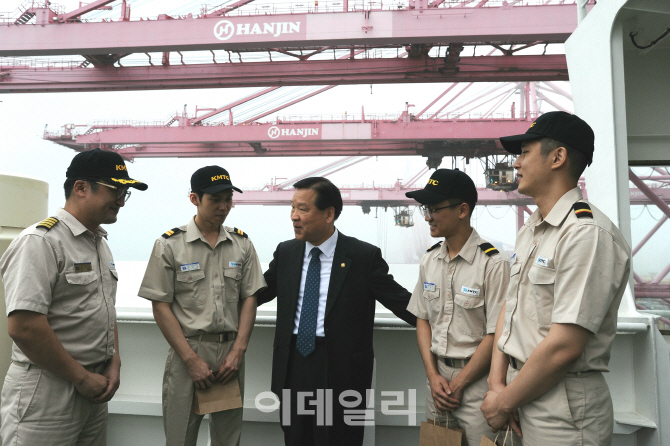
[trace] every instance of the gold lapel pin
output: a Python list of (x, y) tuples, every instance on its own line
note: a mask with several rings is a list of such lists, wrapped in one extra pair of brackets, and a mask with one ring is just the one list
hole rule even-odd
[(345, 267), (345, 263), (341, 263), (341, 267)]

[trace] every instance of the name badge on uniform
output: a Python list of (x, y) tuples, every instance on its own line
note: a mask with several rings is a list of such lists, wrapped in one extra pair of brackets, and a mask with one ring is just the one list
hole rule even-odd
[(515, 264), (517, 259), (517, 255), (515, 252), (511, 257), (509, 261), (510, 265), (511, 266)]
[(461, 289), (461, 291), (462, 293), (474, 296), (480, 296), (480, 289), (471, 288), (463, 286)]
[(548, 267), (549, 263), (549, 259), (545, 257), (538, 257), (536, 260), (536, 265), (544, 267)]
[(83, 263), (75, 263), (74, 266), (75, 273), (89, 272), (92, 271), (92, 267), (91, 262), (87, 262)]
[(433, 293), (436, 289), (436, 287), (434, 283), (432, 283), (424, 282), (424, 291), (433, 291)]
[(240, 268), (242, 267), (242, 263), (238, 262), (229, 262), (229, 267)]
[(185, 264), (180, 266), (182, 272), (191, 271), (200, 270), (200, 266), (199, 262), (194, 262), (196, 263)]

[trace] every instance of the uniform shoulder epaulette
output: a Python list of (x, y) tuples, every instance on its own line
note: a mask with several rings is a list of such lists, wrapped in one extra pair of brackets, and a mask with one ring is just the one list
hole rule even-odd
[(589, 205), (586, 203), (582, 202), (578, 202), (573, 204), (572, 208), (577, 218), (593, 218), (593, 214), (591, 209)]
[(499, 253), (499, 250), (491, 244), (487, 242), (480, 244), (479, 246), (484, 252), (486, 254), (489, 256), (492, 256)]
[(172, 229), (167, 231), (163, 234), (162, 235), (163, 238), (167, 239), (172, 236), (176, 234), (184, 231), (178, 227)]
[(55, 217), (50, 217), (46, 219), (37, 224), (36, 228), (44, 228), (48, 231), (49, 230), (59, 222), (59, 220)]
[(429, 252), (441, 246), (442, 242), (439, 242), (429, 248), (426, 252)]
[(232, 232), (237, 234), (245, 238), (248, 238), (248, 234), (237, 228), (233, 228), (233, 230)]

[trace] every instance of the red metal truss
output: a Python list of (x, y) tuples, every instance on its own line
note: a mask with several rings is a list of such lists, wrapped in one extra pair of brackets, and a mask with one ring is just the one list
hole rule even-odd
[[(112, 126), (104, 130), (76, 136), (46, 134), (45, 138), (79, 151), (100, 147), (109, 149), (121, 146), (116, 151), (128, 159), (157, 157), (246, 156), (385, 155), (422, 155), (427, 156), (427, 152), (449, 156), (480, 157), (505, 153), (497, 141), (500, 135), (524, 133), (530, 123), (525, 119), (488, 119), (484, 120), (466, 119), (443, 120), (435, 119), (413, 120), (408, 114), (398, 120), (314, 121), (263, 123), (251, 123), (247, 125), (220, 125), (173, 127), (157, 126)], [(96, 126), (91, 129), (99, 130), (106, 126)]]
[(259, 16), (178, 18), (164, 16), (165, 20), (121, 21), (78, 23), (47, 23), (38, 26), (9, 24), (0, 27), (0, 56), (96, 55), (178, 51), (226, 50), (267, 50), (277, 48), (333, 47), (355, 45), (377, 46), (383, 45), (438, 44), (508, 44), (543, 42), (564, 42), (578, 25), (574, 5), (559, 5), (471, 8), (447, 8), (411, 9), (394, 11), (380, 10), (356, 12), (263, 15)]
[(85, 68), (78, 65), (37, 67), (15, 65), (6, 66), (0, 65), (0, 93), (19, 93), (166, 89), (308, 85), (455, 82), (505, 82), (569, 80), (565, 55), (525, 56), (493, 56), (461, 57), (456, 70), (444, 70), (445, 64), (444, 59), (431, 57), (289, 61), (152, 66), (144, 67), (112, 67)]
[[(633, 251), (634, 256), (639, 250), (670, 216), (670, 209), (664, 196), (659, 194), (658, 191), (664, 191), (669, 190), (665, 188), (657, 189), (659, 188), (652, 189), (629, 168), (629, 179), (634, 185), (638, 187), (638, 194), (657, 206), (664, 214), (664, 218), (658, 223)], [(635, 273), (634, 277), (636, 282), (635, 289), (635, 293), (636, 297), (647, 297), (651, 298), (658, 297), (666, 297), (668, 294), (668, 286), (660, 283), (670, 272), (670, 264), (669, 264), (650, 281), (645, 281)]]

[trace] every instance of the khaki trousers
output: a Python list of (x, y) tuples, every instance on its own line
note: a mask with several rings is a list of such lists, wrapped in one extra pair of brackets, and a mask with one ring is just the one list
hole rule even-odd
[[(613, 407), (609, 389), (601, 372), (588, 372), (579, 374), (569, 374), (545, 394), (519, 408), (520, 424), (523, 435), (523, 446), (551, 445), (556, 446), (609, 446), (612, 440), (613, 428)], [(510, 366), (507, 373), (507, 384), (515, 378), (518, 372)]]
[(2, 421), (0, 432), (3, 446), (105, 446), (108, 411), (107, 403), (96, 404), (80, 395), (71, 383), (58, 377), (43, 369), (32, 365), (23, 366), (12, 363), (7, 373), (1, 395), (0, 414)]
[[(488, 390), (487, 375), (465, 388), (459, 409), (452, 411), (447, 411), (440, 415), (436, 411), (429, 384), (427, 380), (426, 401), (426, 415), (429, 420), (437, 420), (442, 425), (452, 427), (464, 429), (469, 446), (479, 446), (483, 435), (493, 440), (496, 434), (491, 431), (480, 409), (484, 399), (484, 395)], [(439, 374), (450, 382), (458, 375), (462, 369), (448, 366), (438, 359), (437, 363)], [(508, 438), (507, 445), (520, 444), (519, 438), (515, 436), (514, 443)]]
[[(195, 446), (199, 429), (203, 416), (193, 413), (192, 406), (195, 386), (188, 372), (187, 366), (175, 352), (170, 347), (164, 373), (162, 399), (163, 403), (163, 419), (167, 446)], [(240, 439), (243, 409), (239, 408), (211, 414), (209, 425), (211, 446), (239, 446)], [(232, 348), (234, 341), (228, 341), (223, 343), (188, 340), (190, 346), (198, 356), (210, 365), (211, 369), (217, 371), (225, 358)], [(244, 400), (244, 364), (238, 374), (241, 393)]]

